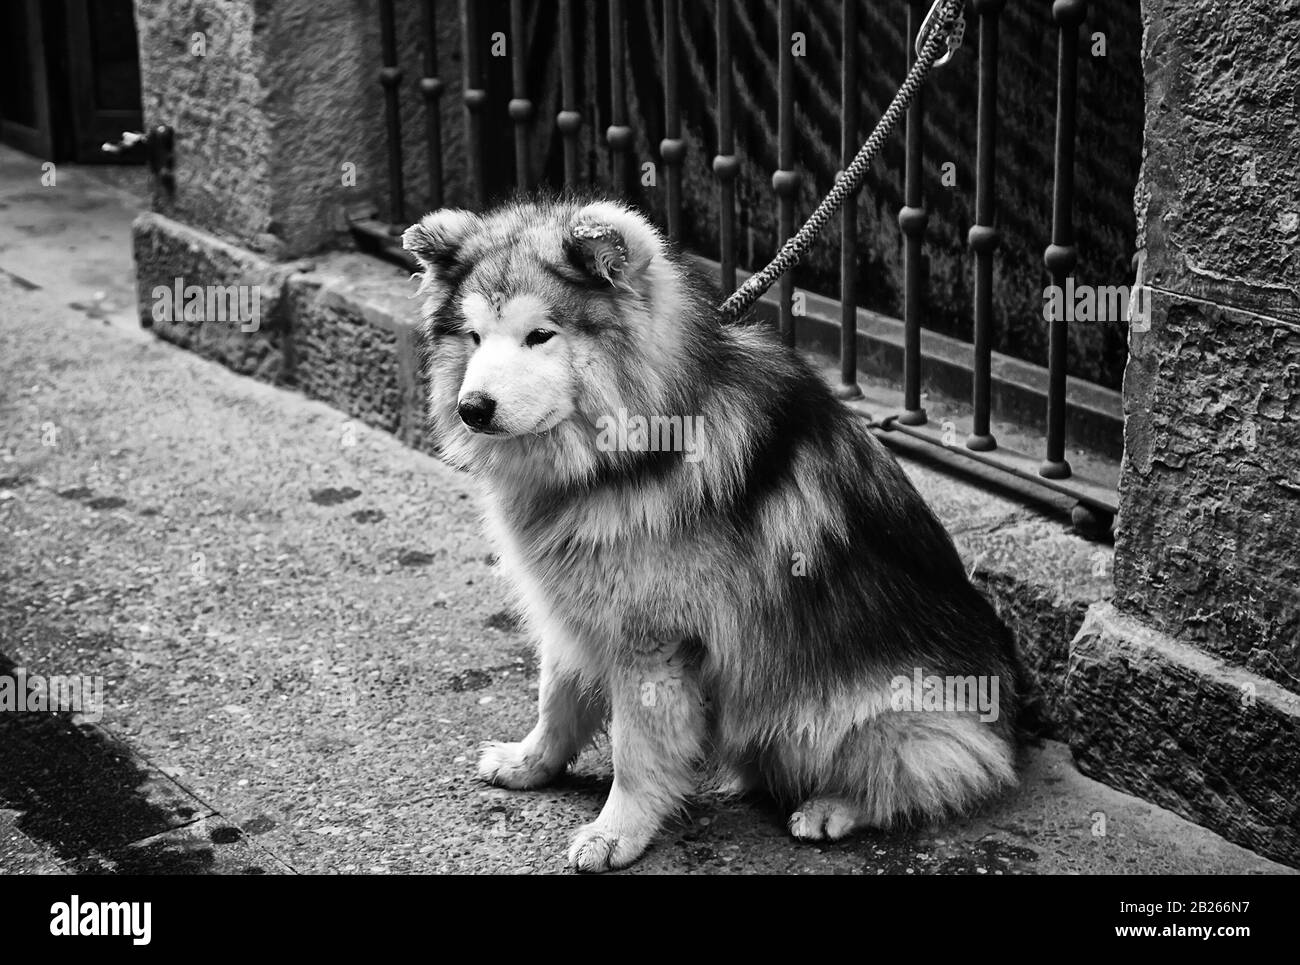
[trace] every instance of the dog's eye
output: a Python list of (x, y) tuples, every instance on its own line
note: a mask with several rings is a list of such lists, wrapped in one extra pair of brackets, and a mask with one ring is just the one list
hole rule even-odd
[(478, 333), (470, 330), (469, 334), (471, 338), (474, 345), (477, 346), (480, 344), (480, 337)]
[(525, 345), (529, 347), (540, 345), (550, 340), (555, 333), (550, 330), (539, 329), (531, 331), (526, 337)]

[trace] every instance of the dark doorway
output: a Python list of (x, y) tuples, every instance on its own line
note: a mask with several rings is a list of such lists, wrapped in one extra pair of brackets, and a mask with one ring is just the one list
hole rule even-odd
[(0, 141), (47, 160), (87, 163), (115, 163), (139, 157), (106, 154), (99, 149), (105, 141), (117, 141), (123, 132), (142, 129), (139, 63), (132, 0), (63, 0), (59, 2), (13, 0), (4, 7), (0, 41)]

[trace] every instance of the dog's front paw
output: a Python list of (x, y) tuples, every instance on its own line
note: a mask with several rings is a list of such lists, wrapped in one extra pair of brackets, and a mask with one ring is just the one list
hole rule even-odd
[(578, 872), (602, 872), (625, 867), (640, 857), (648, 845), (651, 835), (616, 831), (598, 820), (580, 828), (574, 835), (568, 854), (568, 864)]
[(477, 773), (481, 779), (498, 786), (519, 790), (540, 787), (552, 781), (556, 776), (556, 771), (543, 765), (539, 759), (527, 753), (523, 743), (489, 742), (482, 747)]

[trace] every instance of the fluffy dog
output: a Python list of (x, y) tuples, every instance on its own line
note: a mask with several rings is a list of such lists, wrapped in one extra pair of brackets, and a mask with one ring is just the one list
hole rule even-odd
[[(419, 259), (431, 374), (429, 417), (444, 457), (480, 482), (488, 528), (540, 652), (538, 723), (521, 742), (488, 744), (478, 767), (484, 780), (509, 788), (536, 788), (556, 779), (599, 729), (609, 726), (615, 780), (599, 817), (575, 832), (568, 859), (580, 871), (620, 868), (637, 859), (712, 762), (737, 786), (765, 789), (786, 805), (795, 837), (814, 840), (961, 812), (1013, 781), (1017, 664), (1010, 633), (968, 579), (950, 538), (888, 452), (799, 356), (763, 326), (724, 323), (715, 291), (686, 265), (642, 215), (614, 201), (515, 202), (484, 215), (458, 210), (434, 211), (404, 233), (403, 245)], [(996, 707), (981, 713), (958, 696), (975, 681), (992, 684)]]

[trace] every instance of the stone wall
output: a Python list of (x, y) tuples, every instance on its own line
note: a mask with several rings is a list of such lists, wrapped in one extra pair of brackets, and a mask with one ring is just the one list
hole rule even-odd
[(1116, 561), (1118, 602), (1175, 636), (1291, 688), (1300, 686), (1300, 246), (1300, 91), (1294, 54), (1300, 43), (1300, 4), (1249, 0), (1231, 5), (1145, 0), (1147, 97), (1146, 150), (1138, 201), (1139, 225), (1145, 240), (1145, 277), (1154, 294), (1150, 332), (1133, 334), (1124, 387), (1126, 434)]
[(1077, 637), (1070, 643), (1068, 668), (1063, 683), (1064, 728), (1077, 765), (1084, 773), (1209, 826), (1233, 841), (1290, 864), (1300, 864), (1300, 701), (1290, 692), (1272, 682), (1190, 647), (1103, 603), (1092, 605)]
[(143, 113), (146, 130), (158, 125), (169, 125), (176, 131), (177, 189), (171, 196), (155, 185), (154, 209), (257, 248), (272, 248), (273, 200), (276, 189), (271, 176), (272, 134), (270, 120), (262, 106), (267, 98), (264, 37), (256, 30), (257, 5), (249, 0), (195, 4), (178, 0), (154, 0), (135, 4), (139, 41)]
[[(378, 72), (381, 63), (378, 18), (373, 4), (346, 0), (139, 0), (136, 5), (146, 126), (169, 125), (175, 129), (177, 190), (172, 194), (156, 191), (155, 210), (275, 258), (288, 258), (328, 248), (349, 246), (345, 212), (388, 204), (387, 145)], [(414, 92), (420, 76), (420, 5), (398, 3), (398, 31), (404, 88), (403, 132), (414, 211), (427, 191), (423, 160), (423, 107)], [(452, 189), (456, 191), (461, 169), (454, 161), (460, 112), (458, 59), (443, 65), (448, 87), (440, 100)], [(443, 47), (454, 48), (458, 19), (456, 0), (442, 0), (438, 5)]]

